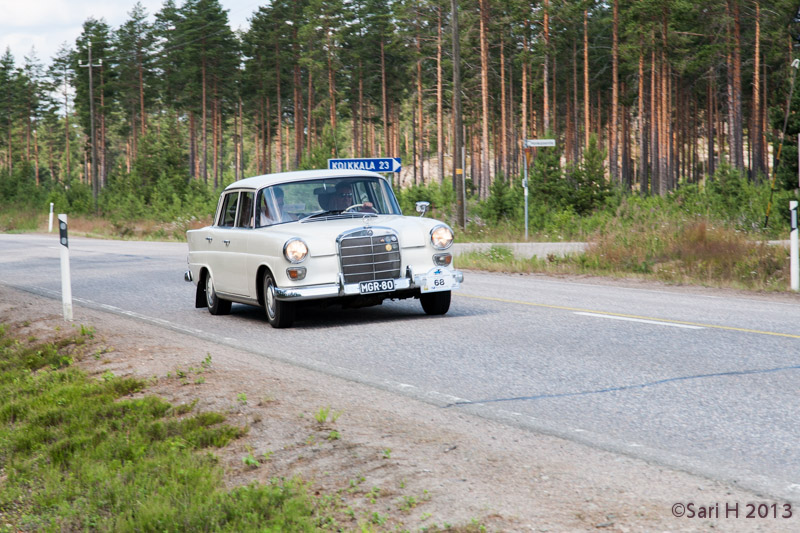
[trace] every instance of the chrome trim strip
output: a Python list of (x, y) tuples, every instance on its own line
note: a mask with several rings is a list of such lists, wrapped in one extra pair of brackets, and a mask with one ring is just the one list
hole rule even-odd
[[(307, 300), (360, 295), (359, 284), (357, 283), (340, 285), (339, 283), (327, 284), (303, 287), (285, 288), (276, 288), (276, 297), (280, 300)], [(413, 288), (416, 287), (409, 278), (394, 278), (395, 287), (395, 291)], [(380, 294), (390, 295), (392, 291)]]

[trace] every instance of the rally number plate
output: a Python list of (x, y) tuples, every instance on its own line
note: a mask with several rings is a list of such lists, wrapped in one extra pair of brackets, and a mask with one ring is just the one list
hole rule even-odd
[(428, 272), (423, 281), (421, 288), (422, 293), (434, 292), (450, 290), (456, 287), (458, 287), (452, 274), (449, 270), (442, 268), (435, 268)]

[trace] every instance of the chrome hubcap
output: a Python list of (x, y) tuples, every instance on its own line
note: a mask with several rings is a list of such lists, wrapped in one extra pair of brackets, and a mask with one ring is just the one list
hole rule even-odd
[(266, 291), (266, 309), (269, 317), (274, 319), (275, 315), (275, 291), (274, 286), (271, 279), (269, 280)]
[(206, 281), (206, 295), (207, 303), (210, 307), (214, 305), (215, 299), (216, 299), (212, 280), (210, 276), (207, 276)]

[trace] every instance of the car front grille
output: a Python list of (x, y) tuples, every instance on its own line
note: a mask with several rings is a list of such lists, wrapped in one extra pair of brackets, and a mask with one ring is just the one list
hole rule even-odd
[(339, 248), (342, 271), (345, 283), (356, 283), (364, 281), (395, 279), (400, 277), (401, 261), (399, 242), (396, 233), (373, 230), (359, 230), (339, 237)]

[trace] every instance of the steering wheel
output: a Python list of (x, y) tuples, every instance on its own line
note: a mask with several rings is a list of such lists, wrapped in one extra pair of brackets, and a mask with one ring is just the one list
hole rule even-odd
[(367, 210), (359, 212), (372, 213), (376, 213), (376, 211), (372, 205), (367, 205), (364, 203), (357, 203), (359, 204), (354, 204), (350, 206), (343, 210), (343, 212), (347, 212), (354, 211), (358, 210), (360, 208), (364, 208)]

